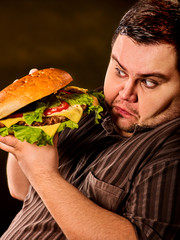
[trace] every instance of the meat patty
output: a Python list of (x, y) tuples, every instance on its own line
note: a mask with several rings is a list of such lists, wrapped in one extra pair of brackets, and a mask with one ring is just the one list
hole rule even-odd
[[(42, 122), (34, 122), (30, 125), (33, 126), (37, 126), (52, 125), (57, 123), (61, 123), (64, 122), (67, 118), (63, 116), (52, 116), (50, 117), (43, 117)], [(20, 121), (16, 123), (16, 125), (27, 126), (29, 125), (24, 122), (26, 121)], [(4, 124), (0, 123), (0, 128), (7, 127)]]

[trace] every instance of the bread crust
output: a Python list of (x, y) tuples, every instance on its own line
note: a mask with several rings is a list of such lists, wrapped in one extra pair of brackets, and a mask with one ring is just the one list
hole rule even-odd
[(25, 106), (33, 102), (51, 94), (64, 87), (68, 84), (73, 80), (71, 76), (66, 72), (62, 70), (54, 68), (48, 68), (46, 69), (39, 70), (33, 73), (23, 77), (15, 81), (0, 92), (0, 119), (1, 119), (16, 111)]

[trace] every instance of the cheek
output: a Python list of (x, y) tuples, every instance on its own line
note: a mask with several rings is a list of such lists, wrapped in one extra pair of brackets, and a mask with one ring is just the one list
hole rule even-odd
[(108, 86), (106, 83), (104, 86), (104, 92), (105, 100), (108, 104), (109, 105), (110, 105), (111, 99), (111, 95), (109, 91), (108, 90)]
[(118, 94), (116, 90), (116, 87), (115, 89), (113, 84), (108, 82), (108, 83), (106, 82), (104, 86), (104, 91), (105, 99), (109, 106), (110, 105), (111, 105), (113, 101), (114, 101)]
[(104, 83), (104, 91), (105, 99), (108, 104), (109, 105), (113, 104), (112, 103), (118, 95), (119, 91), (118, 92), (118, 87), (116, 83), (115, 78), (113, 75), (113, 73), (112, 75), (109, 69), (106, 74), (105, 80)]
[(144, 96), (143, 101), (139, 101), (139, 115), (140, 115), (142, 120), (152, 117), (159, 116), (157, 115), (161, 114), (168, 109), (172, 108), (171, 107), (171, 105), (175, 100), (176, 102), (178, 97), (176, 97), (174, 96), (173, 91), (163, 91), (163, 94), (158, 93), (148, 97), (148, 95)]
[(155, 113), (160, 111), (160, 110), (164, 105), (165, 102), (164, 99), (153, 95), (154, 96), (150, 95), (151, 96), (147, 95), (142, 96), (144, 97), (139, 98), (139, 112), (140, 116), (146, 116), (148, 117), (155, 114)]

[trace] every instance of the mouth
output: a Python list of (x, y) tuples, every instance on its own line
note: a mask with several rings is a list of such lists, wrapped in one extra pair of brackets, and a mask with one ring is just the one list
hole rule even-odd
[(120, 115), (123, 117), (128, 118), (133, 117), (131, 116), (136, 117), (137, 117), (135, 113), (136, 112), (134, 112), (131, 110), (117, 106), (115, 106), (117, 105), (113, 106), (113, 110), (115, 114)]

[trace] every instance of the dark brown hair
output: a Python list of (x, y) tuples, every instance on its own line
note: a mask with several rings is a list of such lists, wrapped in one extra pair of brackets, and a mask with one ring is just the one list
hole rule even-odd
[(180, 61), (179, 63), (180, 55), (180, 5), (178, 1), (158, 0), (140, 0), (127, 12), (121, 20), (116, 30), (112, 39), (112, 47), (116, 39), (119, 34), (128, 36), (140, 44), (149, 44), (168, 43), (174, 45), (177, 53), (178, 59), (178, 68), (180, 71)]

